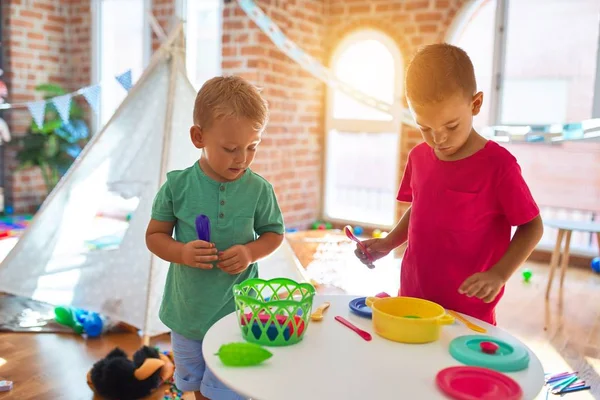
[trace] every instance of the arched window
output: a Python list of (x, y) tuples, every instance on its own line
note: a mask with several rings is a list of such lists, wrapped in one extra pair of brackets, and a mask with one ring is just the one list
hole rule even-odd
[[(397, 118), (362, 104), (338, 90), (330, 88), (328, 94), (326, 148), (326, 165), (324, 214), (327, 219), (342, 222), (349, 222), (377, 226), (390, 226), (394, 224), (396, 203), (395, 199), (398, 181), (399, 122)], [(333, 53), (331, 68), (337, 78), (369, 95), (392, 104), (400, 100), (403, 89), (403, 63), (400, 52), (392, 39), (380, 32), (373, 30), (363, 30), (350, 35), (343, 40)]]

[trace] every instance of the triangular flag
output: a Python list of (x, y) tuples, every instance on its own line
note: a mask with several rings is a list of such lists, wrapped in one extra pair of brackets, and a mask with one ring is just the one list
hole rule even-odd
[(124, 73), (120, 75), (116, 76), (116, 80), (128, 91), (132, 88), (132, 77), (131, 70), (129, 70)]
[(72, 95), (71, 94), (67, 94), (61, 96), (55, 97), (51, 99), (57, 110), (61, 119), (64, 123), (68, 123), (70, 119), (70, 111)]
[(36, 125), (41, 129), (43, 125), (45, 117), (46, 101), (38, 101), (36, 102), (31, 102), (27, 103), (27, 108), (28, 108), (33, 119)]
[(97, 113), (99, 112), (100, 89), (101, 91), (100, 85), (94, 85), (81, 89), (81, 92), (84, 97), (94, 112)]

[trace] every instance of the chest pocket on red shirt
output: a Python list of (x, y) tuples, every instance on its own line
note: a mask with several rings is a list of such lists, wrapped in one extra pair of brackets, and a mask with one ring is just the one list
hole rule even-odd
[(463, 192), (447, 189), (445, 190), (441, 197), (442, 200), (439, 209), (439, 224), (441, 228), (448, 230), (465, 231), (472, 230), (475, 224), (475, 220), (477, 216), (477, 204), (479, 193)]

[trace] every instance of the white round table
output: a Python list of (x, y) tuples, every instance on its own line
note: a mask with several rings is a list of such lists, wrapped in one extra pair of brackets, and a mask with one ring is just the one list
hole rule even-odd
[[(371, 320), (360, 317), (350, 312), (348, 304), (355, 296), (342, 295), (324, 296), (316, 295), (313, 304), (314, 309), (326, 300), (332, 303), (321, 322), (311, 321), (301, 343), (285, 347), (268, 347), (274, 355), (262, 365), (251, 367), (225, 367), (215, 354), (222, 344), (243, 341), (234, 312), (219, 321), (208, 331), (203, 342), (203, 352), (208, 368), (226, 385), (238, 393), (254, 400), (385, 399), (397, 398), (416, 399), (444, 399), (448, 398), (436, 387), (435, 376), (441, 369), (462, 364), (452, 358), (448, 350), (450, 341), (458, 336), (476, 334), (459, 321), (453, 325), (443, 327), (440, 339), (434, 343), (414, 345), (393, 342), (382, 338), (374, 333)], [(541, 390), (544, 383), (544, 371), (538, 358), (531, 351), (529, 368), (519, 372), (507, 374), (520, 384), (524, 393), (524, 400), (532, 400)], [(338, 315), (342, 316), (360, 328), (371, 333), (374, 339), (368, 342), (346, 327), (333, 319)], [(475, 323), (486, 328), (488, 334), (510, 342), (522, 343), (503, 330), (472, 318)]]

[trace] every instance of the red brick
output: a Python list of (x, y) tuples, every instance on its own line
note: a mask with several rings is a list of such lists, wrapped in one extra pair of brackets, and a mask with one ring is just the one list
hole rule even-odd
[(420, 22), (441, 21), (443, 17), (442, 13), (438, 12), (429, 12), (425, 13), (420, 13), (415, 15), (415, 21)]
[(357, 4), (355, 5), (350, 5), (349, 8), (349, 12), (350, 14), (367, 13), (371, 11), (371, 6), (368, 4)]
[(10, 22), (11, 25), (15, 27), (21, 27), (31, 29), (35, 28), (34, 27), (34, 23), (28, 20), (18, 19), (11, 19)]
[(44, 39), (44, 35), (40, 33), (34, 32), (29, 32), (28, 31), (27, 36), (29, 39), (38, 40), (42, 40)]
[(56, 7), (48, 2), (40, 1), (35, 1), (33, 5), (33, 8), (38, 9), (54, 12), (56, 11)]
[(419, 31), (422, 33), (430, 33), (437, 32), (438, 28), (436, 25), (432, 25), (422, 24), (423, 25), (419, 25)]
[(65, 28), (64, 26), (60, 26), (48, 24), (45, 24), (43, 27), (44, 31), (49, 32), (65, 33)]
[(241, 48), (241, 55), (244, 56), (264, 56), (268, 50), (264, 48), (266, 47), (261, 46), (247, 46)]
[(19, 15), (22, 17), (26, 18), (30, 18), (38, 20), (42, 19), (43, 15), (41, 12), (38, 12), (27, 9), (23, 10), (20, 10)]
[(422, 9), (426, 9), (429, 7), (429, 3), (431, 3), (427, 0), (405, 0), (404, 8), (408, 11), (412, 11)]

